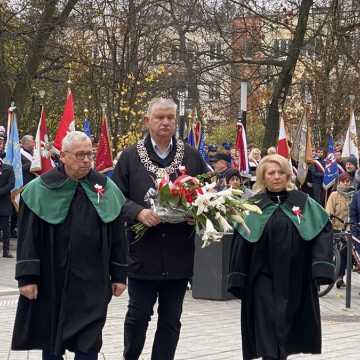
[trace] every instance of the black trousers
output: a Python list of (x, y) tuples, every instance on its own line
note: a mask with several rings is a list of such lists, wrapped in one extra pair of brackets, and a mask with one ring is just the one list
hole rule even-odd
[(2, 231), (3, 248), (4, 252), (7, 251), (9, 251), (10, 241), (10, 221), (9, 223), (10, 217), (8, 216), (0, 216), (0, 231)]
[(129, 303), (124, 325), (124, 360), (138, 360), (143, 349), (145, 341), (148, 324), (153, 314), (153, 307), (158, 298), (158, 321), (152, 351), (151, 360), (172, 360), (174, 357), (180, 333), (181, 325), (180, 318), (181, 318), (183, 302), (187, 286), (188, 279), (174, 280), (143, 280), (129, 278), (128, 283)]

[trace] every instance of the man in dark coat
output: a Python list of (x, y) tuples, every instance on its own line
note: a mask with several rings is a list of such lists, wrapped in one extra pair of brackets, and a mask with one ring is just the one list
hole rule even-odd
[(12, 166), (3, 163), (3, 159), (5, 156), (4, 148), (5, 146), (5, 138), (2, 136), (0, 136), (0, 231), (2, 231), (3, 249), (3, 257), (9, 258), (13, 257), (10, 251), (10, 217), (12, 213), (11, 191), (14, 187), (15, 183), (15, 179), (14, 172)]
[(63, 165), (50, 171), (29, 183), (23, 190), (19, 216), (19, 233), (17, 254), (16, 277), (19, 283), (20, 295), (14, 330), (12, 346), (13, 350), (43, 349), (43, 360), (61, 360), (65, 349), (75, 352), (75, 360), (93, 360), (98, 358), (98, 353), (102, 345), (102, 329), (105, 323), (108, 304), (112, 296), (120, 296), (126, 287), (126, 268), (127, 246), (121, 233), (120, 210), (125, 199), (115, 184), (110, 179), (90, 169), (93, 157), (91, 140), (83, 133), (75, 131), (70, 133), (64, 138), (60, 158)]
[(176, 104), (170, 99), (155, 99), (150, 103), (145, 122), (150, 134), (136, 145), (124, 150), (114, 171), (113, 178), (127, 199), (122, 211), (123, 218), (129, 226), (141, 222), (150, 228), (140, 240), (135, 240), (133, 232), (129, 230), (128, 235), (130, 256), (128, 282), (129, 303), (125, 323), (124, 346), (124, 360), (138, 360), (144, 345), (148, 323), (153, 313), (153, 306), (158, 298), (158, 322), (151, 356), (151, 360), (170, 360), (174, 358), (181, 327), (180, 318), (188, 280), (192, 277), (194, 253), (194, 227), (185, 222), (177, 224), (161, 223), (157, 214), (146, 206), (144, 197), (150, 187), (155, 187), (154, 180), (167, 174), (173, 181), (179, 174), (179, 166), (185, 166), (188, 174), (194, 176), (208, 171), (207, 166), (197, 151), (174, 136), (176, 125)]
[(21, 160), (22, 164), (23, 180), (23, 184), (24, 186), (29, 182), (35, 178), (36, 176), (30, 171), (31, 167), (35, 143), (34, 139), (32, 135), (24, 135), (21, 140)]

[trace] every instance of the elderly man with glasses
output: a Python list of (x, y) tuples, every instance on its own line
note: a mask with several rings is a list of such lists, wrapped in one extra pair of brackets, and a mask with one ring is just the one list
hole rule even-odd
[(12, 348), (16, 350), (43, 349), (43, 360), (60, 360), (66, 349), (75, 352), (75, 360), (96, 360), (102, 344), (102, 330), (106, 320), (107, 308), (112, 296), (120, 296), (126, 288), (126, 268), (127, 246), (120, 234), (122, 230), (119, 216), (124, 200), (122, 193), (110, 179), (92, 169), (93, 154), (91, 141), (84, 133), (75, 131), (70, 133), (64, 138), (60, 155), (61, 165), (29, 183), (21, 195), (22, 199), (19, 216), (19, 234), (17, 254), (16, 277), (19, 283), (20, 296), (15, 323)]

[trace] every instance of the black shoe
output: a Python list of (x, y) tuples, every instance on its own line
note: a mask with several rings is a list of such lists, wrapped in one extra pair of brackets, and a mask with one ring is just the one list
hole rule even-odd
[(336, 282), (336, 286), (338, 289), (346, 287), (346, 285), (344, 281), (342, 280), (344, 279), (338, 279)]

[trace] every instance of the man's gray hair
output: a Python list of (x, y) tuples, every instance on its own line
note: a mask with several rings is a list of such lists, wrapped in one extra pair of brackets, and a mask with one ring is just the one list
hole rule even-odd
[(87, 141), (87, 140), (91, 142), (91, 140), (84, 132), (78, 131), (71, 131), (63, 138), (62, 143), (62, 151), (67, 151), (71, 150), (71, 146), (72, 146), (74, 142), (78, 142)]
[(150, 116), (155, 106), (160, 106), (166, 108), (173, 108), (176, 112), (177, 108), (177, 105), (172, 98), (153, 98), (149, 103), (146, 115), (149, 116)]
[(34, 139), (35, 138), (31, 135), (27, 134), (28, 135), (25, 135), (21, 138), (20, 143), (23, 145), (30, 141), (33, 141)]

